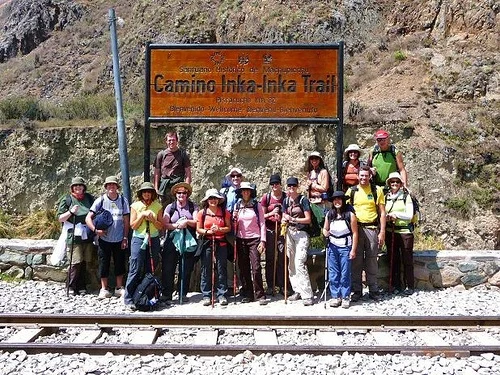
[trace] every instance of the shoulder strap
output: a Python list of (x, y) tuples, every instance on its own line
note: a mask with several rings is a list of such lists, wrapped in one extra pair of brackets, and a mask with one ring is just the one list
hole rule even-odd
[(174, 200), (171, 205), (171, 207), (169, 213), (169, 214), (170, 219), (176, 210), (177, 209), (176, 200)]
[(353, 205), (354, 205), (354, 196), (356, 191), (358, 191), (358, 186), (356, 185), (357, 186), (353, 186), (351, 187), (350, 196), (350, 204)]
[(370, 183), (370, 186), (372, 194), (374, 198), (375, 205), (377, 206), (377, 200), (378, 196), (377, 185), (373, 184), (375, 183)]
[(206, 216), (207, 208), (204, 208), (202, 214), (202, 221), (201, 225), (202, 224), (201, 226), (203, 230)]
[(269, 191), (266, 195), (266, 208), (269, 207), (271, 197), (271, 193)]
[(72, 200), (72, 196), (69, 194), (67, 195), (66, 195), (65, 199), (65, 203), (67, 207), (71, 207)]
[(194, 203), (190, 200), (188, 200), (188, 209), (191, 214), (194, 212)]

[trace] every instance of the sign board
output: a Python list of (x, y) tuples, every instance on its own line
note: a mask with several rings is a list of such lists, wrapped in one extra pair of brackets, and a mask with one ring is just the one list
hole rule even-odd
[(343, 67), (342, 50), (338, 44), (329, 45), (166, 45), (149, 44), (146, 53), (146, 118), (150, 121), (181, 121), (226, 122), (336, 122), (339, 117), (339, 102), (342, 98)]

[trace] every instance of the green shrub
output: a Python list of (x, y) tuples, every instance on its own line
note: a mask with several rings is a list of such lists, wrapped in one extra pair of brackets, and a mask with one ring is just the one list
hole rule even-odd
[(472, 209), (471, 198), (461, 197), (454, 197), (446, 200), (444, 203), (445, 206), (454, 211), (458, 214), (462, 216), (466, 216), (472, 212)]
[(406, 60), (407, 56), (406, 55), (403, 51), (399, 50), (398, 50), (394, 52), (394, 59), (399, 62), (402, 61)]
[(30, 120), (45, 121), (48, 119), (48, 114), (41, 104), (39, 100), (29, 97), (24, 98), (22, 97), (10, 97), (0, 101), (0, 112), (3, 114), (0, 117), (6, 120), (13, 119), (17, 119), (26, 118)]
[(65, 120), (83, 120), (87, 119), (94, 120), (100, 120), (116, 116), (115, 100), (113, 96), (105, 95), (89, 95), (70, 99), (63, 103), (58, 107), (53, 109), (53, 117)]

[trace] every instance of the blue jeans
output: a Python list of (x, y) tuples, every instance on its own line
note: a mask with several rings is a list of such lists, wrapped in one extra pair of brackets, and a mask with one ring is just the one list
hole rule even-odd
[(330, 293), (332, 298), (349, 298), (351, 291), (351, 261), (349, 258), (349, 254), (351, 250), (351, 246), (344, 247), (340, 247), (333, 244), (329, 243), (328, 252), (328, 269)]
[[(225, 296), (227, 292), (227, 244), (215, 241), (215, 253), (216, 273), (214, 278), (215, 282), (214, 288), (216, 292), (217, 297)], [(206, 245), (201, 254), (201, 279), (200, 286), (203, 298), (211, 298), (212, 294), (212, 241), (210, 240)]]
[[(149, 245), (142, 251), (141, 246), (143, 242), (143, 238), (132, 237), (131, 244), (131, 252), (129, 260), (129, 270), (126, 283), (124, 300), (125, 304), (133, 304), (133, 295), (137, 287), (146, 273), (155, 273), (151, 268), (151, 262), (149, 254)], [(159, 237), (153, 237), (151, 240), (151, 253), (152, 253), (154, 268), (158, 265), (160, 249), (160, 241)]]

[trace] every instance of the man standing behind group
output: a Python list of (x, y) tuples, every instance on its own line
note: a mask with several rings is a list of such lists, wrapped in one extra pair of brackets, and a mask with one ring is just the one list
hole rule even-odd
[(352, 263), (352, 291), (351, 302), (357, 302), (362, 296), (362, 272), (365, 271), (367, 284), (369, 289), (369, 298), (377, 301), (380, 299), (378, 287), (378, 267), (377, 258), (378, 250), (383, 244), (385, 239), (386, 219), (384, 194), (382, 188), (371, 183), (371, 169), (367, 166), (362, 166), (359, 171), (359, 185), (349, 188), (346, 193), (355, 209), (356, 216), (358, 220), (358, 241), (357, 254)]
[(179, 141), (177, 132), (168, 132), (165, 136), (166, 149), (159, 152), (156, 157), (154, 163), (154, 186), (160, 197), (163, 208), (169, 203), (173, 202), (174, 198), (171, 194), (171, 189), (176, 183), (183, 182), (191, 184), (191, 164), (189, 156), (186, 151), (178, 146)]
[(367, 163), (372, 168), (371, 171), (373, 175), (373, 180), (377, 186), (385, 187), (386, 181), (390, 173), (399, 172), (404, 186), (408, 186), (407, 172), (404, 163), (402, 153), (397, 149), (395, 145), (391, 143), (389, 133), (385, 130), (380, 129), (375, 133), (374, 137), (376, 141), (376, 144), (370, 154)]

